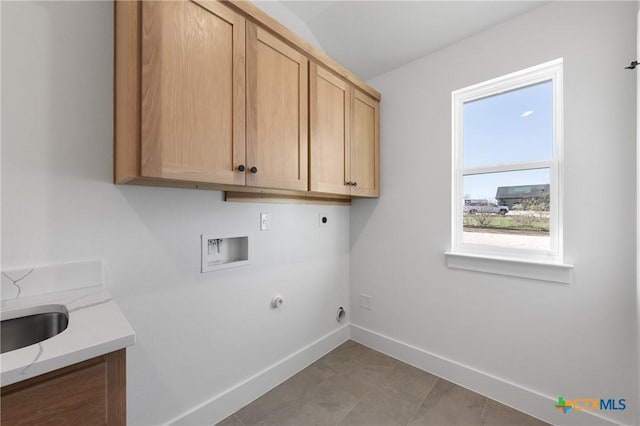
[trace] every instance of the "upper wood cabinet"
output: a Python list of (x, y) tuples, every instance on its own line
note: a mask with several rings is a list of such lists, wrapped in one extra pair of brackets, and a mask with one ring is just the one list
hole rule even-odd
[(310, 158), (310, 191), (358, 196), (374, 197), (379, 195), (379, 154), (378, 131), (379, 121), (378, 102), (356, 89), (340, 78), (322, 67), (312, 63), (310, 67), (310, 113), (311, 117)]
[(142, 3), (141, 123), (141, 172), (143, 176), (226, 184), (245, 184), (245, 173), (236, 172), (236, 165), (244, 163), (245, 157), (245, 19), (221, 4), (213, 1), (190, 2), (184, 1), (151, 1)]
[(247, 166), (250, 172), (247, 177), (247, 185), (260, 187), (307, 191), (308, 184), (308, 58), (259, 26), (252, 23), (247, 23)]
[(310, 164), (310, 191), (350, 195), (351, 187), (346, 184), (350, 180), (351, 100), (353, 90), (349, 84), (313, 62), (310, 67)]
[(351, 129), (351, 196), (374, 197), (379, 196), (379, 102), (358, 90), (354, 89)]
[(380, 94), (248, 2), (207, 0), (149, 1), (116, 0), (115, 5), (115, 47), (114, 182), (119, 183), (216, 189), (296, 197), (326, 198), (347, 200), (352, 196), (378, 196), (378, 107)]

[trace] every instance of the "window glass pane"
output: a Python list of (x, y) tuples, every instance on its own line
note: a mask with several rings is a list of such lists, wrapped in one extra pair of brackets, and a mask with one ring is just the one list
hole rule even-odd
[(526, 162), (552, 159), (553, 151), (553, 86), (551, 80), (541, 83), (463, 104), (463, 168), (489, 166), (518, 162)]
[(536, 250), (550, 250), (549, 211), (550, 169), (539, 169), (463, 176), (463, 187), (463, 243)]

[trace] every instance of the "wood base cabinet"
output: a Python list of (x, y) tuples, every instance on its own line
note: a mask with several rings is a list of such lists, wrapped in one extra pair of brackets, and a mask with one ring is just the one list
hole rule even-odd
[(117, 351), (1, 388), (1, 425), (77, 425), (90, 426), (95, 425), (124, 426), (126, 421), (126, 349)]
[(310, 112), (311, 116), (310, 129), (310, 191), (365, 197), (379, 197), (379, 102), (317, 64), (312, 63), (310, 67)]

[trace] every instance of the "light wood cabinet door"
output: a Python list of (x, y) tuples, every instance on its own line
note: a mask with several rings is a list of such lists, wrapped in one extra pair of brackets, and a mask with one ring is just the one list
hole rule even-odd
[(365, 197), (379, 197), (379, 102), (365, 94), (317, 64), (313, 63), (310, 66), (310, 127), (311, 131), (310, 146), (310, 191)]
[(349, 195), (352, 189), (349, 185), (351, 163), (350, 147), (351, 131), (350, 126), (353, 89), (350, 85), (330, 72), (314, 63), (310, 63), (310, 191)]
[(374, 197), (379, 196), (379, 103), (367, 95), (356, 89), (354, 90), (351, 129), (351, 180), (354, 184), (351, 188), (351, 196)]
[(142, 5), (141, 121), (141, 174), (146, 177), (241, 185), (245, 185), (245, 173), (237, 171), (237, 166), (245, 162), (245, 19), (220, 3), (213, 1), (145, 1)]
[(308, 189), (308, 58), (262, 28), (251, 23), (247, 24), (247, 186), (252, 186), (304, 191)]

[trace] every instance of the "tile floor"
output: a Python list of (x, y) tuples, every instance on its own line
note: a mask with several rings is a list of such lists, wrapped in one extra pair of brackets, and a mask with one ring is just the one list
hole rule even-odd
[(220, 422), (217, 426), (288, 425), (296, 426), (319, 425), (362, 425), (366, 426), (425, 425), (446, 426), (450, 425), (537, 426), (545, 423), (478, 394), (392, 358), (352, 341), (348, 341), (272, 390)]

